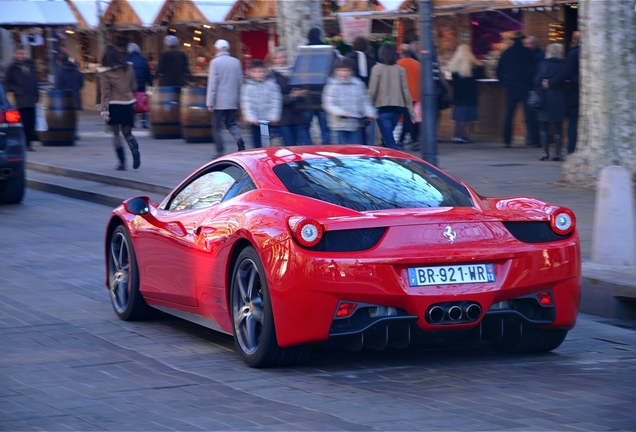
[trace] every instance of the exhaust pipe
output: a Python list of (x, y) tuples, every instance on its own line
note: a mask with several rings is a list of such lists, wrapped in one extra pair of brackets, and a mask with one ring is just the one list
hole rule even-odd
[(464, 313), (467, 318), (471, 321), (474, 321), (480, 318), (482, 311), (482, 309), (479, 304), (475, 303), (471, 303), (465, 306), (464, 307)]
[(428, 317), (430, 322), (433, 323), (439, 323), (443, 321), (445, 313), (443, 308), (440, 306), (433, 306), (429, 308), (428, 313)]
[(449, 320), (454, 321), (459, 321), (462, 317), (462, 310), (459, 306), (455, 305), (451, 305), (453, 306), (448, 306), (446, 309), (446, 315)]
[(14, 170), (11, 168), (5, 168), (1, 170), (0, 171), (0, 178), (2, 178), (4, 179), (13, 177), (14, 174)]

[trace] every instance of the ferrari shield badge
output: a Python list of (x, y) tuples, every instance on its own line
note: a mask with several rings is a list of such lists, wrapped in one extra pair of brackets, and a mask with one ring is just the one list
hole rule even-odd
[(452, 231), (452, 229), (450, 225), (448, 226), (446, 226), (446, 228), (443, 234), (444, 237), (447, 238), (450, 243), (453, 244), (457, 236), (455, 231)]

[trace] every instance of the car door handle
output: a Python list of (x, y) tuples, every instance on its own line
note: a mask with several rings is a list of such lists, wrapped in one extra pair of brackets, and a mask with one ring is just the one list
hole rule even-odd
[(216, 233), (217, 229), (216, 228), (205, 226), (198, 226), (195, 230), (195, 235), (197, 236)]

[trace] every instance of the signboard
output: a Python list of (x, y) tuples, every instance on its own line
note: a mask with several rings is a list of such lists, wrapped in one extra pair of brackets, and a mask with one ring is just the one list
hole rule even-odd
[(369, 39), (371, 32), (372, 25), (371, 12), (346, 12), (344, 13), (338, 13), (339, 26), (341, 31), (344, 42), (350, 45), (352, 44), (355, 38), (361, 36)]

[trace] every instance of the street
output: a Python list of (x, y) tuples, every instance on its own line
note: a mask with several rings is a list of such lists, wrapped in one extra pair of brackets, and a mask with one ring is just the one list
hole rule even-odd
[(0, 430), (633, 430), (636, 423), (636, 330), (618, 322), (583, 314), (560, 348), (546, 355), (505, 355), (486, 345), (470, 346), (420, 347), (398, 350), (349, 352), (342, 349), (315, 347), (307, 363), (292, 368), (259, 370), (247, 368), (236, 353), (232, 338), (166, 315), (149, 322), (121, 322), (113, 312), (104, 282), (103, 243), (104, 226), (111, 208), (29, 189), (22, 205), (0, 206)]

